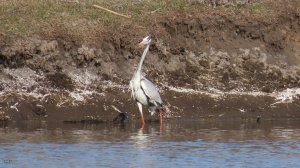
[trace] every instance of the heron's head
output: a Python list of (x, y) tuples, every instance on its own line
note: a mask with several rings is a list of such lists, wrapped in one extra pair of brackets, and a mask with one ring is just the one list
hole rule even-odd
[(149, 36), (147, 36), (144, 38), (143, 39), (138, 45), (140, 47), (144, 47), (146, 45), (150, 44), (152, 39), (151, 38), (150, 34)]

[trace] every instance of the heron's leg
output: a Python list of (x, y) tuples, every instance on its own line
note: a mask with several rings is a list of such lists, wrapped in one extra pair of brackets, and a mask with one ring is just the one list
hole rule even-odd
[(138, 107), (141, 114), (142, 124), (144, 127), (145, 123), (142, 109), (142, 104), (138, 102), (137, 105), (138, 103)]
[(163, 126), (163, 109), (161, 108), (159, 108), (160, 118), (160, 133), (162, 136)]
[(160, 124), (162, 127), (163, 121), (163, 109), (160, 108), (159, 110), (160, 114)]

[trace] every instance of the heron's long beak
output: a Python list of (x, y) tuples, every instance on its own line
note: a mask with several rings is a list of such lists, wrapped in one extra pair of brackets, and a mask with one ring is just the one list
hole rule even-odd
[(139, 48), (141, 48), (145, 46), (145, 42), (143, 41), (141, 41), (138, 45)]

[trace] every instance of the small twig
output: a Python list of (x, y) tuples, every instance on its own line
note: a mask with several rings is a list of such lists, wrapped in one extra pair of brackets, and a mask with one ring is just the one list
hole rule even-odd
[(110, 106), (115, 109), (117, 112), (122, 113), (119, 109), (112, 105)]
[(19, 111), (17, 107), (17, 106), (19, 103), (18, 102), (13, 105), (9, 107), (12, 109), (15, 109), (18, 113)]
[(154, 10), (149, 13), (153, 13), (152, 14), (160, 10), (162, 8), (158, 8)]
[(131, 18), (131, 16), (121, 14), (116, 12), (103, 7), (97, 5), (93, 5), (94, 7), (104, 10), (113, 14), (127, 18)]
[(62, 0), (63, 2), (72, 3), (79, 3), (79, 0)]

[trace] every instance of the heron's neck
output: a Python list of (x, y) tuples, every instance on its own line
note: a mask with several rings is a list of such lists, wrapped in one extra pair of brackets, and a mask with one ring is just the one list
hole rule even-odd
[(150, 44), (151, 43), (147, 44), (146, 48), (145, 48), (142, 56), (140, 61), (138, 65), (138, 69), (136, 71), (135, 75), (141, 76), (139, 75), (141, 75), (141, 71), (144, 60), (147, 53), (149, 49), (150, 45)]

